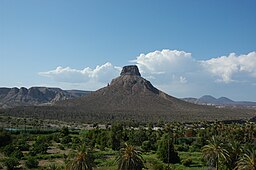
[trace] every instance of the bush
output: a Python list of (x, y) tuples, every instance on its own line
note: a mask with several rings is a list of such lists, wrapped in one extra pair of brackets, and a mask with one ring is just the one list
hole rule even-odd
[(185, 144), (181, 144), (183, 145), (177, 145), (176, 149), (177, 147), (177, 151), (182, 151), (187, 152), (189, 150), (189, 146)]
[(65, 147), (62, 145), (58, 145), (58, 148), (62, 150), (65, 150)]
[(62, 144), (67, 144), (71, 142), (72, 142), (72, 140), (70, 136), (66, 136), (62, 138), (61, 143)]
[(21, 151), (28, 151), (29, 149), (29, 145), (25, 142), (27, 141), (21, 140), (23, 141), (19, 141), (17, 145), (18, 149)]
[(26, 162), (25, 160), (25, 163), (26, 167), (30, 169), (33, 168), (37, 168), (39, 163), (40, 162), (36, 161), (38, 160), (33, 157), (29, 157), (27, 160)]
[(7, 170), (11, 170), (15, 168), (15, 167), (19, 165), (18, 159), (16, 158), (15, 158), (9, 157), (11, 158), (4, 159), (3, 163), (4, 165), (5, 167), (6, 165)]
[(192, 163), (192, 159), (190, 158), (188, 158), (181, 161), (181, 163), (185, 166), (187, 167), (191, 165)]
[(11, 156), (11, 154), (15, 151), (15, 147), (11, 144), (7, 145), (6, 145), (3, 150), (3, 153), (7, 156)]
[(151, 150), (152, 148), (151, 142), (149, 141), (144, 141), (142, 144), (141, 148), (145, 151), (147, 152)]
[(4, 131), (0, 131), (0, 147), (3, 146), (10, 144), (12, 141), (11, 135), (8, 133)]
[(37, 143), (34, 143), (32, 148), (30, 152), (29, 152), (31, 156), (34, 156), (38, 154), (43, 154), (47, 153), (48, 145), (45, 143), (41, 143), (35, 142)]
[(12, 152), (11, 156), (17, 158), (17, 159), (21, 159), (24, 155), (23, 154), (20, 150), (14, 150), (16, 151)]

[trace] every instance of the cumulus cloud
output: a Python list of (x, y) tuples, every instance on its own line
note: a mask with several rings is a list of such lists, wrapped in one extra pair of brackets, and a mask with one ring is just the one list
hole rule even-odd
[(189, 53), (182, 51), (163, 49), (165, 50), (151, 52), (147, 54), (141, 54), (134, 60), (131, 62), (136, 62), (143, 72), (153, 74), (164, 74), (168, 72), (168, 71), (177, 72), (182, 72), (189, 71), (190, 68), (191, 70), (191, 67), (183, 67), (181, 66), (190, 65), (193, 61), (193, 60), (191, 56), (191, 53)]
[[(155, 51), (145, 54), (139, 54), (134, 60), (130, 61), (138, 66), (143, 77), (150, 80), (155, 86), (168, 93), (177, 97), (186, 96), (191, 96), (200, 97), (200, 95), (211, 94), (229, 96), (236, 94), (231, 90), (238, 89), (236, 90), (246, 89), (247, 91), (254, 91), (256, 80), (256, 52), (251, 52), (247, 54), (237, 55), (234, 53), (224, 56), (217, 57), (205, 60), (197, 60), (191, 53), (183, 51), (165, 49), (161, 51)], [(67, 83), (76, 87), (84, 87), (83, 89), (95, 90), (106, 85), (106, 84), (119, 75), (122, 67), (114, 66), (110, 62), (91, 68), (87, 67), (82, 70), (68, 67), (62, 67), (60, 66), (55, 69), (38, 73), (42, 76), (53, 78), (55, 81)], [(256, 96), (251, 92), (248, 95)]]
[(92, 81), (95, 82), (106, 83), (110, 81), (111, 81), (111, 79), (119, 74), (121, 69), (120, 67), (116, 67), (111, 64), (111, 63), (108, 62), (102, 65), (98, 66), (97, 65), (94, 69), (87, 67), (81, 70), (68, 67), (62, 67), (60, 66), (53, 70), (44, 72), (40, 72), (39, 75), (49, 77), (55, 79), (55, 80), (60, 82), (77, 83), (84, 83)]
[(224, 56), (210, 59), (209, 60), (201, 61), (201, 65), (205, 68), (204, 69), (213, 75), (219, 77), (218, 81), (221, 81), (225, 83), (229, 83), (233, 81), (240, 81), (238, 80), (233, 80), (234, 75), (240, 74), (244, 74), (244, 76), (249, 76), (256, 77), (256, 52), (252, 52), (246, 55), (242, 55), (238, 56), (234, 53), (229, 54), (228, 56)]
[(191, 53), (188, 53), (184, 51), (173, 50), (163, 49), (165, 50), (151, 52), (147, 54), (140, 54), (136, 59), (132, 61), (136, 63), (141, 71), (143, 76), (150, 79), (158, 79), (159, 82), (165, 83), (168, 81), (177, 81), (181, 83), (187, 83), (186, 74), (196, 69), (198, 66), (197, 62), (192, 58)]

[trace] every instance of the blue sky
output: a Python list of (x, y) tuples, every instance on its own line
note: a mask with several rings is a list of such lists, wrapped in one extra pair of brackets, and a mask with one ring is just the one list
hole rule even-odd
[(172, 1), (138, 0), (121, 1), (77, 0), (73, 1), (63, 0), (0, 0), (0, 87), (19, 87), (44, 86), (59, 87), (65, 89), (95, 90), (106, 85), (113, 78), (119, 75), (120, 68), (125, 65), (132, 64), (137, 64), (142, 72), (142, 76), (148, 79), (158, 88), (176, 97), (199, 97), (204, 94), (208, 94), (218, 97), (225, 96), (235, 100), (247, 100), (256, 101), (256, 47), (256, 1), (252, 0), (235, 1), (231, 0), (183, 0)]

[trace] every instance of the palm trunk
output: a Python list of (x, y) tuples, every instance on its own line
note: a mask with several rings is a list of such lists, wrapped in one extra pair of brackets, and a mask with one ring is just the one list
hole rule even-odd
[(218, 160), (216, 163), (216, 170), (218, 170)]

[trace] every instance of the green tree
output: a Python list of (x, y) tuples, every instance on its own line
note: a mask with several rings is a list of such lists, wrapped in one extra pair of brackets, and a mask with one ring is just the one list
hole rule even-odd
[(209, 165), (216, 168), (216, 170), (220, 169), (219, 168), (220, 163), (224, 161), (225, 162), (227, 162), (229, 158), (229, 155), (227, 150), (223, 147), (223, 142), (222, 144), (219, 140), (218, 141), (214, 135), (211, 139), (212, 140), (208, 140), (208, 142), (209, 144), (204, 146), (202, 149), (202, 153), (204, 158), (208, 163), (208, 165)]
[(161, 139), (158, 144), (158, 147), (157, 154), (160, 159), (161, 160), (166, 163), (179, 163), (180, 161), (180, 159), (177, 152), (175, 151), (173, 143), (171, 137), (170, 139), (170, 135), (167, 133), (165, 133), (161, 138)]
[(12, 142), (12, 138), (10, 134), (2, 130), (0, 130), (0, 147), (10, 144)]
[(120, 149), (119, 154), (116, 160), (117, 160), (118, 164), (118, 170), (140, 170), (145, 167), (144, 166), (143, 159), (141, 155), (142, 153), (134, 147), (125, 143), (123, 148)]
[(90, 150), (89, 148), (88, 150), (84, 143), (78, 150), (76, 154), (75, 152), (74, 158), (72, 154), (72, 159), (68, 161), (67, 165), (66, 166), (66, 170), (92, 170), (92, 169), (94, 165), (94, 159)]
[(115, 150), (119, 150), (121, 145), (121, 141), (123, 138), (123, 125), (119, 123), (114, 123), (112, 126), (110, 134), (110, 144), (112, 149)]
[(239, 159), (240, 156), (242, 152), (241, 145), (241, 143), (237, 141), (231, 141), (228, 145), (227, 150), (228, 148), (229, 155), (229, 159), (227, 163), (227, 167), (231, 169), (234, 169), (236, 165), (236, 163)]
[(239, 170), (256, 170), (256, 149), (254, 148), (255, 149), (248, 150), (247, 153), (246, 153), (241, 157), (237, 163), (236, 169)]

